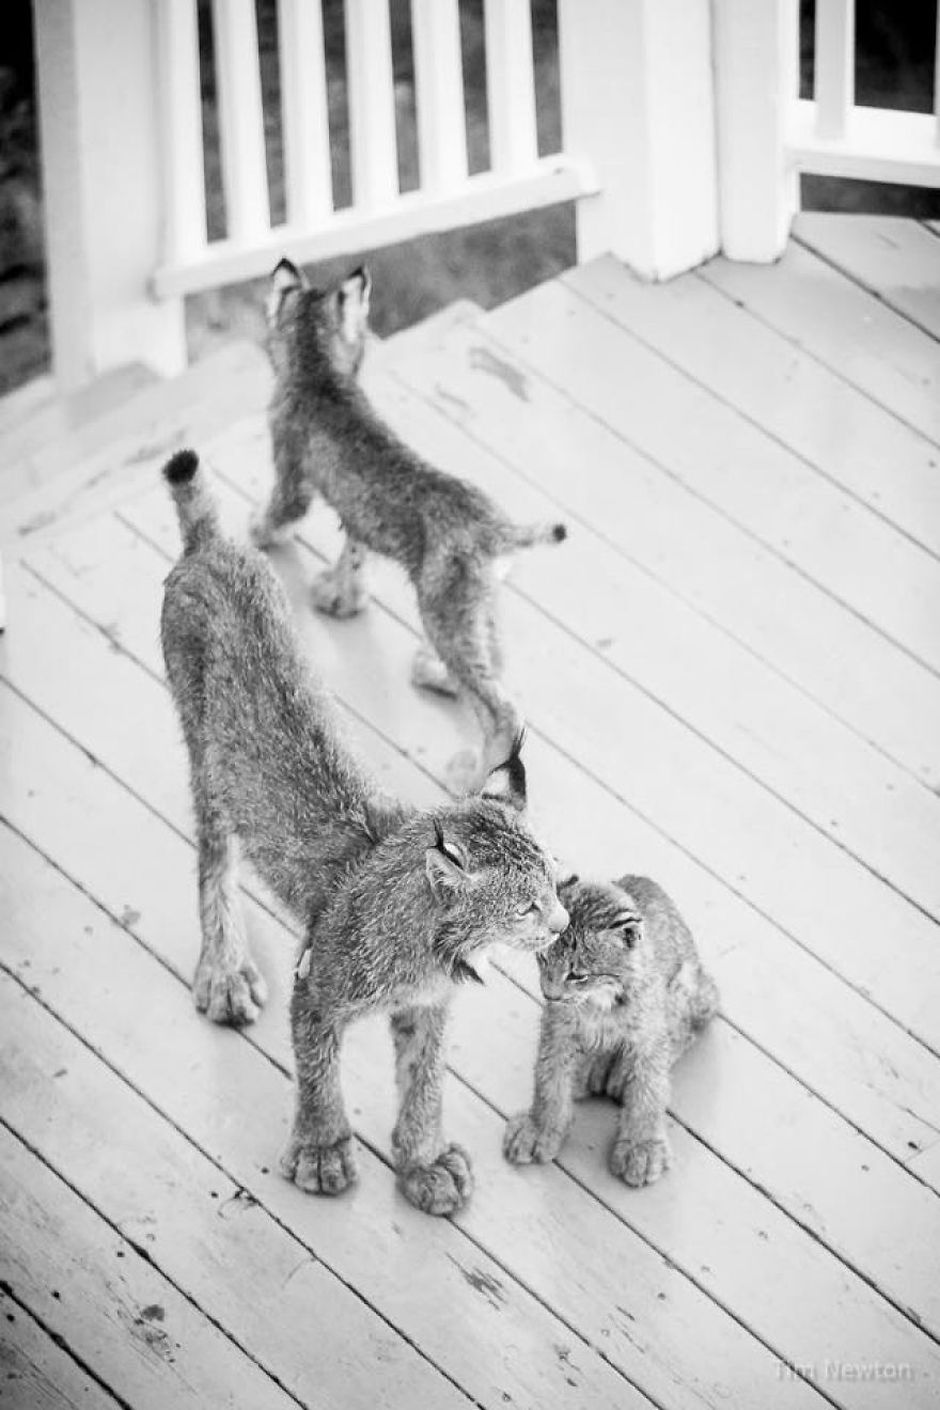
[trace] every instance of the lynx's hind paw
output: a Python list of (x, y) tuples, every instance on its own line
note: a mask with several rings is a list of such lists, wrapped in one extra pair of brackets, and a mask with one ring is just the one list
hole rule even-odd
[(238, 966), (228, 966), (201, 962), (197, 969), (192, 988), (195, 1007), (217, 1023), (239, 1026), (254, 1022), (267, 998), (267, 985), (253, 961), (247, 958)]
[(563, 1144), (564, 1134), (551, 1129), (543, 1130), (537, 1127), (527, 1110), (508, 1119), (503, 1138), (503, 1154), (509, 1162), (515, 1164), (546, 1163), (554, 1159)]
[(665, 1138), (654, 1138), (633, 1143), (620, 1137), (614, 1144), (610, 1158), (610, 1170), (632, 1188), (654, 1183), (669, 1167), (672, 1160), (670, 1147)]
[(457, 1212), (465, 1206), (471, 1196), (473, 1188), (472, 1168), (467, 1152), (457, 1145), (450, 1145), (443, 1150), (431, 1165), (414, 1164), (400, 1171), (400, 1184), (405, 1197), (417, 1208), (431, 1215), (448, 1215)]
[(368, 603), (369, 593), (359, 581), (341, 583), (333, 570), (326, 570), (313, 580), (310, 591), (312, 603), (316, 610), (339, 619), (349, 618), (360, 613)]
[(299, 1139), (293, 1136), (280, 1161), (281, 1173), (305, 1192), (332, 1195), (342, 1192), (358, 1179), (358, 1173), (352, 1135), (348, 1135), (329, 1145), (319, 1145), (309, 1138)]

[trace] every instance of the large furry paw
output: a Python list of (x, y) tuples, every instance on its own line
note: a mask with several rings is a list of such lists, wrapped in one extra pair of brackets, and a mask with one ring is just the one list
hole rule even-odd
[(230, 967), (201, 961), (195, 974), (192, 989), (195, 1006), (214, 1022), (235, 1025), (243, 1025), (255, 1021), (267, 998), (267, 986), (256, 965), (247, 956), (238, 967)]
[(312, 582), (310, 592), (313, 605), (319, 612), (338, 618), (348, 618), (358, 614), (368, 604), (369, 593), (360, 581), (340, 582), (333, 569), (320, 573)]
[(654, 1183), (669, 1168), (672, 1159), (669, 1145), (665, 1138), (659, 1137), (633, 1142), (621, 1137), (617, 1139), (611, 1151), (610, 1168), (613, 1174), (633, 1188)]
[(503, 1138), (503, 1154), (509, 1162), (515, 1164), (546, 1163), (554, 1159), (560, 1150), (564, 1139), (564, 1133), (551, 1128), (544, 1130), (536, 1126), (529, 1111), (524, 1111), (508, 1119)]
[(411, 671), (411, 681), (415, 686), (432, 691), (451, 698), (456, 698), (459, 692), (459, 688), (440, 658), (426, 642), (418, 648), (413, 659)]
[(340, 1193), (357, 1180), (358, 1173), (352, 1135), (347, 1135), (329, 1145), (318, 1145), (309, 1137), (299, 1138), (293, 1135), (280, 1161), (281, 1173), (305, 1192), (331, 1195)]
[(292, 527), (288, 525), (276, 527), (271, 524), (265, 510), (257, 509), (251, 515), (248, 528), (250, 541), (258, 548), (264, 550), (274, 547), (287, 541), (291, 535)]
[(473, 1189), (472, 1170), (468, 1154), (459, 1145), (448, 1145), (431, 1164), (414, 1164), (405, 1167), (398, 1173), (402, 1192), (413, 1205), (424, 1212), (435, 1215), (449, 1215), (462, 1209), (468, 1201)]
[(475, 750), (463, 750), (451, 758), (445, 768), (445, 784), (451, 795), (459, 798), (478, 791), (483, 781), (481, 756)]

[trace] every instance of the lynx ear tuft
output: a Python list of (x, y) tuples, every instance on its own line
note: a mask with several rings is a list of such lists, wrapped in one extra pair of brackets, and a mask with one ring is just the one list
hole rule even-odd
[(289, 258), (283, 257), (272, 272), (272, 282), (275, 292), (282, 294), (293, 288), (301, 288), (306, 286), (306, 280), (301, 270)]
[(282, 258), (272, 272), (270, 289), (266, 300), (265, 309), (268, 322), (272, 326), (276, 324), (283, 300), (288, 293), (306, 288), (307, 282), (302, 272), (288, 258)]
[(526, 770), (521, 758), (521, 752), (525, 737), (524, 727), (517, 732), (507, 759), (493, 769), (483, 785), (482, 796), (508, 805), (520, 813), (525, 810), (527, 802), (527, 787)]
[(467, 857), (458, 843), (446, 840), (441, 825), (435, 818), (434, 824), (435, 836), (435, 847), (427, 849), (425, 855), (426, 873), (434, 898), (442, 905), (447, 905), (468, 882)]

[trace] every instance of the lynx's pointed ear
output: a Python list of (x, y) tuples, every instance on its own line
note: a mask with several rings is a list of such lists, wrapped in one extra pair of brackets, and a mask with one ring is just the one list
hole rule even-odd
[(309, 287), (307, 281), (301, 270), (287, 258), (282, 258), (273, 271), (271, 277), (271, 285), (266, 303), (267, 320), (271, 323), (276, 321), (284, 296), (290, 292)]
[(359, 345), (367, 331), (372, 283), (368, 270), (365, 266), (361, 266), (346, 278), (337, 291), (336, 298), (341, 332), (346, 343), (351, 346)]
[(527, 802), (527, 791), (526, 770), (521, 758), (521, 752), (525, 737), (525, 728), (519, 730), (513, 742), (508, 758), (493, 769), (483, 785), (482, 796), (506, 804), (519, 812), (524, 812)]
[(464, 850), (455, 842), (446, 840), (440, 823), (434, 820), (435, 846), (427, 849), (425, 855), (426, 873), (434, 898), (442, 905), (447, 905), (468, 882), (467, 859)]

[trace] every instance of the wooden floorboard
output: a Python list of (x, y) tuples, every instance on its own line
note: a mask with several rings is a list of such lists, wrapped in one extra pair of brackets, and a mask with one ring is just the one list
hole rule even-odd
[[(767, 497), (781, 517), (778, 532), (789, 537), (791, 505), (826, 522), (838, 521), (845, 544), (845, 580), (855, 563), (871, 569), (872, 553), (900, 554), (906, 550), (863, 514), (853, 513), (832, 489), (840, 490), (935, 555), (940, 551), (940, 488), (935, 471), (936, 443), (910, 428), (771, 329), (754, 325), (704, 280), (688, 273), (659, 289), (625, 273), (620, 263), (609, 257), (568, 272), (562, 282), (756, 426), (800, 457), (828, 486), (823, 490), (811, 477), (788, 475), (785, 496), (762, 478)], [(891, 476), (883, 474), (886, 463), (892, 466)]]
[(117, 1410), (119, 1402), (81, 1367), (63, 1346), (21, 1305), (0, 1288), (0, 1392), (9, 1406), (32, 1410)]
[[(445, 1101), (447, 1132), (472, 1150), (478, 1190), (457, 1220), (431, 1221), (396, 1192), (389, 1144), (395, 1104), (389, 1038), (381, 1021), (360, 1025), (344, 1050), (344, 1084), (361, 1151), (361, 1185), (337, 1202), (305, 1197), (275, 1171), (292, 1106), (286, 1012), (295, 934), (255, 880), (245, 877), (244, 916), (272, 998), (250, 1032), (220, 1031), (194, 1012), (187, 988), (199, 936), (187, 765), (159, 654), (158, 604), (179, 533), (147, 443), (126, 485), (76, 466), (77, 500), (6, 563), (12, 625), (0, 642), (0, 1265), (0, 1367), (28, 1406), (276, 1404), (687, 1407), (896, 1407), (899, 1386), (865, 1368), (899, 1368), (905, 1406), (933, 1407), (940, 1382), (940, 882), (940, 758), (934, 465), (936, 346), (898, 282), (922, 280), (940, 240), (883, 226), (895, 253), (857, 226), (840, 259), (795, 244), (770, 284), (722, 264), (661, 289), (642, 287), (607, 261), (490, 315), (443, 319), (375, 359), (365, 381), (383, 412), (426, 456), (487, 488), (517, 520), (568, 520), (569, 542), (521, 556), (503, 593), (509, 683), (526, 706), (533, 818), (558, 853), (584, 873), (652, 873), (676, 896), (722, 989), (722, 1013), (676, 1071), (668, 1124), (677, 1164), (654, 1189), (630, 1192), (605, 1167), (615, 1113), (607, 1102), (584, 1103), (560, 1160), (548, 1168), (512, 1170), (499, 1152), (504, 1118), (529, 1100), (540, 1000), (534, 965), (508, 954), (454, 1010)], [(353, 622), (333, 623), (309, 611), (309, 581), (339, 550), (337, 524), (321, 505), (272, 562), (287, 591), (302, 648), (333, 688), (352, 745), (389, 788), (422, 804), (440, 799), (443, 764), (473, 728), (465, 709), (414, 691), (407, 676), (419, 629), (412, 591), (391, 564), (374, 564), (372, 608)], [(233, 411), (227, 428), (198, 445), (214, 469), (224, 523), (239, 536), (272, 476), (266, 427)]]
[(709, 506), (558, 389), (552, 387), (510, 349), (488, 336), (489, 324), (450, 340), (447, 349), (405, 364), (402, 373), (473, 438), (526, 477), (553, 500), (576, 531), (585, 524), (649, 576), (850, 727), (932, 787), (940, 787), (940, 742), (933, 722), (940, 711), (940, 681), (853, 614)]
[(858, 215), (846, 216), (833, 213), (803, 212), (795, 219), (792, 238), (827, 260), (844, 275), (849, 276), (933, 337), (940, 338), (940, 246), (931, 230), (912, 220), (897, 217)]
[(262, 1410), (282, 1410), (296, 1404), (153, 1266), (149, 1258), (103, 1219), (6, 1127), (0, 1127), (0, 1206), (4, 1222), (6, 1279), (18, 1300), (65, 1342), (83, 1363), (91, 1365), (120, 1400), (142, 1410), (164, 1410), (167, 1405), (194, 1407), (231, 1407), (231, 1386), (238, 1385), (246, 1401)]
[[(291, 1395), (308, 1404), (325, 1395), (327, 1402), (356, 1408), (373, 1405), (378, 1366), (390, 1404), (466, 1406), (467, 1399), (299, 1241), (270, 1218), (266, 1211), (56, 1020), (10, 977), (0, 981), (0, 1052), (5, 1074), (5, 1120), (21, 1138), (115, 1229), (147, 1250), (148, 1258), (193, 1303), (210, 1311), (215, 1322)], [(6, 860), (16, 862), (24, 879), (31, 879), (43, 864), (7, 838)], [(108, 1001), (135, 1010), (140, 998), (118, 988), (119, 974), (115, 973)], [(75, 924), (87, 924), (92, 913), (85, 898), (74, 892)], [(311, 1337), (311, 1316), (316, 1320), (316, 1337)]]
[(803, 245), (792, 242), (777, 265), (755, 265), (716, 258), (696, 271), (696, 275), (800, 348), (890, 412), (937, 444), (940, 440), (940, 346), (929, 335)]
[[(708, 503), (890, 638), (931, 669), (940, 671), (940, 643), (931, 609), (940, 583), (940, 564), (928, 553), (914, 559), (907, 541), (760, 428), (691, 379), (676, 375), (676, 369), (562, 283), (549, 283), (492, 313), (486, 323), (521, 355)], [(621, 297), (633, 287), (626, 275), (615, 283)]]

